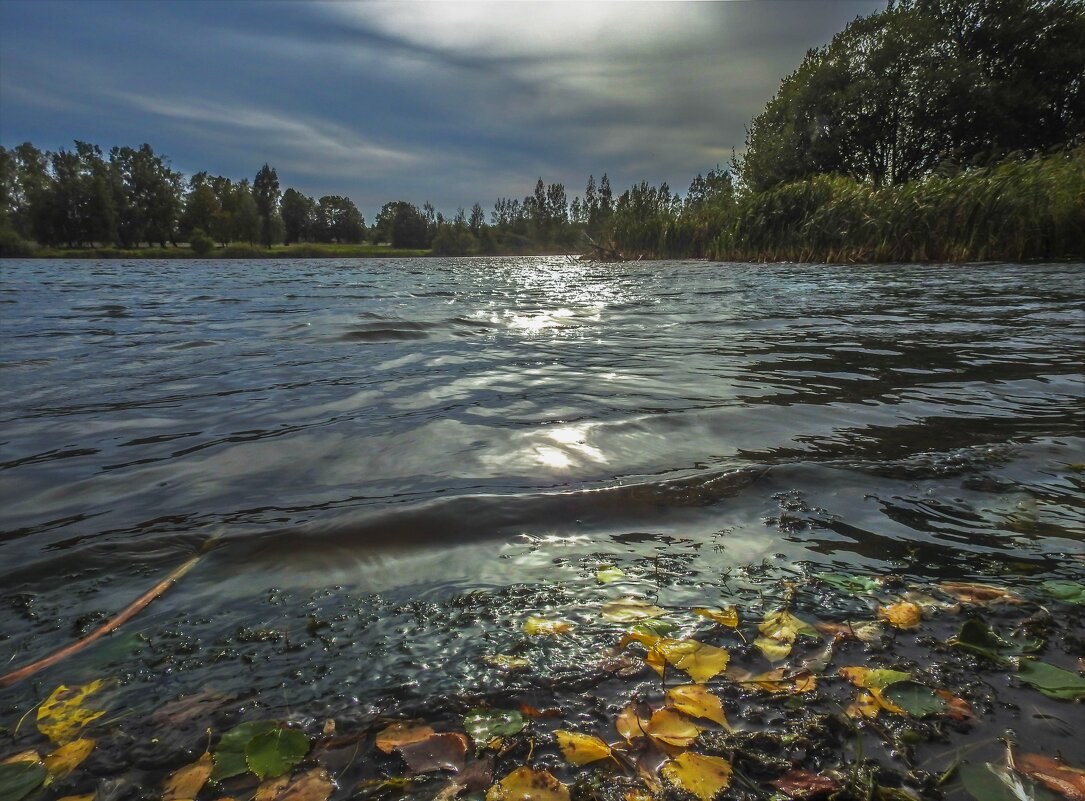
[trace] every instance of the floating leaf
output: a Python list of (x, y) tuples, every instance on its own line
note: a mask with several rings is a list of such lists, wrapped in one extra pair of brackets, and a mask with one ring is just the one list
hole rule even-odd
[(839, 639), (851, 639), (866, 642), (878, 642), (883, 635), (884, 625), (879, 621), (864, 621), (862, 622), (851, 622), (835, 623), (829, 622), (816, 624), (817, 630)]
[(913, 717), (920, 718), (944, 712), (946, 707), (946, 701), (934, 690), (919, 683), (908, 681), (894, 683), (883, 690), (882, 697), (903, 710)]
[(497, 737), (505, 737), (512, 736), (520, 732), (525, 727), (526, 722), (520, 711), (496, 709), (476, 708), (470, 711), (464, 719), (464, 726), (465, 730), (475, 743), (480, 745), (488, 743)]
[(691, 793), (703, 801), (711, 801), (722, 790), (729, 786), (731, 775), (731, 766), (728, 761), (720, 757), (704, 756), (687, 752), (663, 765), (660, 772), (670, 782), (677, 787)]
[(615, 727), (619, 734), (628, 741), (646, 734), (645, 730), (648, 725), (648, 719), (641, 717), (637, 704), (629, 703), (621, 710), (615, 720)]
[(997, 662), (1001, 657), (1001, 651), (1010, 649), (1013, 644), (999, 636), (991, 627), (981, 620), (972, 618), (963, 623), (958, 633), (948, 641), (949, 645), (967, 650)]
[(492, 666), (498, 668), (507, 672), (511, 672), (528, 668), (531, 664), (529, 659), (499, 654), (497, 655), (488, 655), (483, 657), (483, 661)]
[(873, 669), (860, 666), (840, 667), (838, 673), (857, 687), (868, 689), (883, 689), (895, 683), (911, 679), (911, 673), (887, 669)]
[(562, 753), (566, 760), (575, 765), (579, 766), (591, 763), (611, 756), (611, 749), (609, 745), (595, 736), (562, 730), (556, 730), (553, 734)]
[(596, 579), (598, 583), (605, 584), (620, 580), (627, 575), (621, 569), (611, 565), (607, 565), (599, 568), (596, 573)]
[(213, 754), (214, 768), (211, 778), (217, 782), (245, 773), (249, 770), (245, 757), (245, 749), (251, 740), (257, 736), (277, 728), (279, 723), (269, 720), (242, 723), (222, 735)]
[(529, 616), (523, 624), (522, 629), (524, 633), (530, 636), (552, 636), (557, 637), (571, 632), (573, 628), (573, 623), (565, 620), (551, 620), (536, 616)]
[(815, 676), (805, 671), (790, 674), (782, 668), (778, 668), (756, 675), (737, 671), (727, 675), (734, 681), (744, 684), (751, 684), (769, 692), (778, 693), (801, 693), (813, 691), (816, 687), (817, 681)]
[(434, 729), (428, 725), (405, 722), (395, 722), (384, 729), (378, 734), (375, 740), (376, 747), (384, 753), (390, 754), (399, 747), (428, 739), (436, 733)]
[(845, 709), (845, 714), (851, 718), (860, 718), (873, 719), (877, 717), (880, 712), (882, 707), (875, 695), (871, 691), (865, 690), (861, 690), (857, 695), (855, 700)]
[(248, 744), (245, 749), (246, 762), (249, 769), (260, 779), (272, 778), (283, 775), (300, 762), (309, 751), (309, 739), (299, 730), (280, 727), (256, 736)]
[(655, 712), (644, 729), (645, 733), (657, 740), (674, 746), (685, 747), (691, 745), (703, 729), (683, 715), (673, 709), (663, 708)]
[(611, 622), (622, 623), (628, 623), (655, 617), (665, 614), (666, 610), (638, 598), (626, 598), (621, 600), (613, 601), (604, 604), (600, 613), (603, 619)]
[(82, 738), (59, 747), (44, 759), (45, 766), (52, 779), (60, 778), (70, 773), (82, 763), (90, 754), (94, 750), (96, 743), (95, 739)]
[(972, 709), (968, 702), (961, 698), (946, 690), (939, 689), (935, 693), (946, 702), (945, 715), (956, 720), (965, 720), (973, 718), (974, 714)]
[(20, 801), (41, 786), (47, 778), (48, 773), (44, 765), (39, 762), (22, 761), (11, 763), (0, 764), (0, 796), (6, 801)]
[(550, 773), (544, 770), (534, 770), (524, 765), (509, 773), (504, 779), (490, 787), (486, 794), (486, 801), (570, 801), (569, 788), (559, 781)]
[(399, 751), (412, 774), (422, 774), (444, 770), (457, 772), (463, 769), (469, 744), (466, 735), (456, 732), (436, 734), (424, 740), (400, 746)]
[(1085, 605), (1085, 584), (1073, 581), (1055, 580), (1042, 582), (1041, 586), (1045, 592), (1059, 600), (1067, 603), (1079, 605)]
[(1008, 604), (1020, 604), (1022, 599), (1005, 588), (987, 584), (968, 582), (943, 582), (938, 585), (941, 590), (962, 602), (975, 605)]
[(916, 628), (922, 620), (922, 608), (916, 603), (909, 601), (900, 601), (885, 607), (879, 607), (877, 611), (878, 615), (895, 627), (902, 629)]
[(769, 782), (769, 784), (793, 799), (801, 800), (815, 798), (829, 794), (839, 789), (839, 784), (834, 780), (828, 777), (802, 770), (793, 770), (783, 776)]
[(331, 796), (335, 789), (335, 784), (324, 768), (314, 768), (293, 779), (274, 801), (326, 801)]
[(1061, 794), (1071, 801), (1085, 801), (1085, 770), (1072, 767), (1058, 760), (1037, 754), (1027, 753), (1023, 754), (1014, 754), (1012, 760), (1013, 768), (1020, 773)]
[(210, 753), (205, 752), (194, 762), (173, 772), (164, 782), (161, 797), (163, 801), (174, 801), (186, 799), (194, 799), (209, 779), (214, 768), (214, 763)]
[(721, 699), (701, 684), (691, 684), (671, 688), (666, 693), (667, 703), (672, 707), (692, 717), (698, 717), (713, 721), (724, 727), (728, 727)]
[(0, 761), (0, 764), (9, 764), (21, 762), (31, 762), (36, 763), (42, 761), (41, 757), (35, 749), (30, 749), (25, 751), (15, 754)]
[(1017, 673), (1018, 677), (1044, 694), (1055, 699), (1068, 700), (1077, 700), (1085, 698), (1085, 679), (1071, 672), (1044, 662), (1033, 660), (1021, 660)]
[(814, 638), (818, 636), (816, 629), (810, 624), (804, 621), (785, 610), (777, 610), (766, 615), (763, 621), (757, 628), (762, 635), (775, 639), (786, 639), (791, 642), (798, 636), (804, 636)]
[[(1031, 792), (1008, 768), (988, 763), (984, 764), (966, 763), (959, 768), (959, 775), (966, 790), (977, 801), (1040, 801), (1036, 793)], [(1045, 793), (1045, 798), (1049, 796)]]
[(817, 579), (843, 592), (854, 594), (868, 594), (877, 591), (883, 582), (879, 579), (849, 574), (827, 572), (814, 574)]
[(657, 639), (672, 633), (678, 629), (677, 625), (667, 621), (656, 619), (646, 619), (639, 622), (630, 628), (629, 633), (643, 635)]
[(715, 608), (696, 608), (691, 610), (696, 614), (714, 621), (715, 622), (726, 627), (735, 628), (739, 625), (739, 618), (737, 610), (734, 606), (729, 606), (721, 609)]
[(39, 706), (37, 713), (37, 726), (40, 732), (58, 744), (62, 745), (78, 738), (82, 729), (105, 714), (104, 710), (94, 710), (86, 707), (82, 704), (91, 695), (98, 691), (104, 684), (104, 680), (96, 680), (77, 688), (71, 689), (63, 685), (56, 688), (46, 701)]
[(761, 636), (755, 639), (754, 644), (770, 662), (777, 662), (786, 658), (790, 653), (792, 649), (792, 641), (781, 641)]
[(288, 786), (290, 782), (290, 778), (286, 775), (268, 779), (262, 782), (256, 789), (253, 801), (275, 801)]
[(702, 683), (712, 678), (725, 669), (729, 660), (729, 653), (724, 649), (709, 645), (693, 640), (659, 639), (649, 653), (657, 653), (669, 664), (687, 673), (694, 681)]

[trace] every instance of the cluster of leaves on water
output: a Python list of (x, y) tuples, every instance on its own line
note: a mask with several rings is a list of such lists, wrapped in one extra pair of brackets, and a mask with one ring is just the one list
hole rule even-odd
[[(960, 759), (934, 773), (914, 759), (914, 746), (944, 736), (947, 726), (969, 731), (979, 725), (990, 700), (961, 670), (894, 657), (883, 645), (898, 637), (920, 635), (926, 623), (939, 619), (953, 631), (939, 646), (947, 655), (981, 670), (1012, 675), (1031, 691), (1078, 710), (1085, 697), (1085, 658), (1070, 670), (1040, 658), (1053, 615), (1081, 615), (1085, 585), (1065, 580), (1044, 582), (1042, 603), (995, 584), (953, 581), (920, 588), (892, 578), (821, 572), (803, 582), (786, 582), (760, 607), (725, 604), (667, 608), (648, 597), (625, 595), (600, 603), (594, 613), (611, 640), (600, 648), (598, 665), (613, 681), (631, 687), (612, 704), (577, 710), (566, 700), (542, 708), (496, 693), (456, 714), (419, 709), (377, 716), (360, 726), (340, 731), (337, 720), (250, 719), (220, 730), (210, 726), (186, 763), (173, 765), (139, 796), (169, 801), (253, 799), (257, 801), (327, 801), (331, 798), (463, 798), (478, 801), (554, 801), (751, 798), (892, 801), (939, 797), (950, 782), (978, 801), (1085, 801), (1085, 771), (1079, 765), (1008, 742), (1000, 759)], [(0, 801), (111, 801), (114, 797), (86, 766), (102, 738), (116, 737), (127, 722), (107, 706), (110, 681), (99, 679), (77, 687), (58, 686), (33, 709), (36, 735), (14, 724), (16, 751), (0, 759)], [(481, 661), (508, 675), (531, 675), (537, 650), (566, 647), (576, 640), (580, 624), (549, 610), (521, 617), (522, 648), (513, 653), (486, 653)], [(872, 613), (830, 622), (796, 607), (796, 597), (805, 591), (859, 599)], [(209, 691), (162, 710), (161, 721), (195, 716), (215, 695)], [(903, 765), (895, 772), (860, 751), (869, 737), (881, 742)], [(595, 576), (601, 586), (622, 582), (625, 571), (603, 564)], [(1008, 630), (998, 609), (1031, 613)]]

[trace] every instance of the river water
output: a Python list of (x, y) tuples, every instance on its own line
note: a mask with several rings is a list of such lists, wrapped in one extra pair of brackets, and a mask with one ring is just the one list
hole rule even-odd
[[(294, 613), (319, 617), (326, 597), (371, 620), (365, 633), (351, 632), (374, 661), (348, 672), (355, 701), (447, 659), (461, 646), (447, 641), (390, 657), (391, 642), (431, 634), (449, 599), (484, 591), (496, 599), (487, 637), (524, 615), (596, 594), (595, 569), (613, 563), (630, 575), (674, 575), (659, 601), (685, 602), (739, 566), (761, 563), (783, 573), (820, 568), (941, 578), (1081, 578), (1085, 548), (1085, 270), (1082, 265), (834, 266), (693, 263), (581, 264), (562, 257), (473, 259), (258, 261), (4, 261), (0, 283), (0, 657), (14, 667), (70, 642), (147, 589), (211, 538), (216, 544), (193, 571), (129, 625), (131, 634), (169, 639), (173, 653), (126, 667), (123, 637), (47, 673), (44, 685), (110, 670), (168, 697), (215, 676), (209, 668), (184, 685), (184, 639), (284, 627)], [(472, 676), (450, 670), (446, 681), (458, 687)], [(227, 658), (218, 678), (225, 682), (237, 663)], [(10, 709), (28, 699), (8, 690)]]

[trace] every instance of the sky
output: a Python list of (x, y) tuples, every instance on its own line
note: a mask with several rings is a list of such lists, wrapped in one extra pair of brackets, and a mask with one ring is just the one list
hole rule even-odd
[(695, 175), (727, 164), (734, 148), (741, 152), (747, 126), (810, 48), (825, 43), (852, 19), (884, 7), (884, 0), (736, 0), (732, 2), (497, 3), (214, 0), (0, 0), (0, 144), (9, 147), (27, 140), (44, 149), (67, 147), (76, 139), (109, 146), (149, 143), (187, 176), (199, 170), (250, 180), (265, 161), (276, 168), (281, 184), (312, 195), (343, 194), (353, 198), (369, 221), (387, 200), (430, 201), (448, 214), (479, 201), (487, 211), (498, 197), (522, 197), (532, 191), (536, 178), (565, 183), (569, 197), (582, 193), (588, 175), (608, 174), (616, 193), (642, 179), (683, 191)]

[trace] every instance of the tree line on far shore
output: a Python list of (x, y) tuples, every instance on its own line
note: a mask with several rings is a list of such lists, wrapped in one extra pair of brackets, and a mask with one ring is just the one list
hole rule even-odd
[(811, 50), (750, 126), (743, 155), (694, 179), (685, 195), (643, 181), (616, 196), (605, 173), (570, 200), (564, 184), (539, 181), (523, 199), (499, 197), (488, 217), (480, 204), (447, 218), (427, 202), (421, 208), (402, 200), (385, 203), (369, 228), (351, 199), (334, 194), (315, 199), (289, 187), (281, 194), (277, 171), (265, 163), (251, 182), (198, 173), (186, 180), (149, 146), (112, 148), (106, 155), (95, 145), (77, 141), (72, 151), (42, 152), (29, 143), (0, 151), (0, 255), (28, 250), (30, 240), (46, 246), (110, 244), (126, 248), (187, 241), (199, 254), (224, 243), (383, 243), (445, 254), (574, 252), (598, 242), (600, 253), (638, 257), (852, 261), (1010, 259), (1085, 256), (1085, 4), (1078, 0), (890, 0), (885, 10), (854, 20), (825, 46)]

